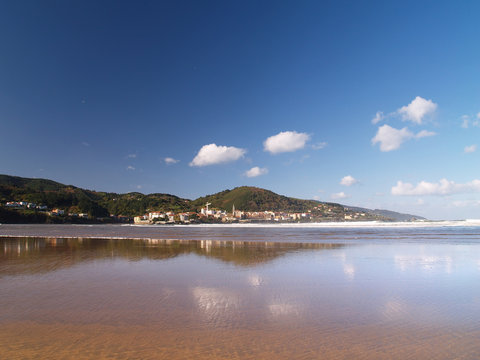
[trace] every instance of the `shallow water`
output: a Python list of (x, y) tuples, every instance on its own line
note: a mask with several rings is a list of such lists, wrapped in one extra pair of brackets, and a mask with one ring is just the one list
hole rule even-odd
[[(76, 227), (48, 226), (39, 228), (1, 225), (0, 231), (0, 283), (0, 358), (4, 359), (130, 359), (134, 358), (153, 359), (318, 359), (480, 359), (480, 233), (477, 228), (388, 230), (382, 229), (305, 229), (165, 228), (124, 230), (120, 227)], [(46, 236), (63, 231), (68, 237), (12, 237), (14, 231), (26, 233), (34, 231)], [(138, 239), (106, 239), (124, 235)], [(96, 234), (104, 238), (87, 238)]]

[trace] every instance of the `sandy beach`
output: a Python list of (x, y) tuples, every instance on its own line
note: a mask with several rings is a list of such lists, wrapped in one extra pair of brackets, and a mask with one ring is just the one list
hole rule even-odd
[[(392, 240), (388, 232), (384, 233), (384, 244), (379, 240), (382, 232), (375, 232), (374, 241), (365, 240), (366, 234), (359, 230), (356, 239), (352, 232), (314, 232), (310, 229), (256, 231), (257, 237), (238, 240), (235, 230), (223, 229), (219, 232), (203, 235), (214, 239), (121, 239), (17, 237), (2, 237), (0, 264), (0, 357), (11, 359), (132, 359), (190, 359), (386, 359), (477, 359), (480, 355), (480, 291), (477, 285), (480, 279), (480, 247), (475, 238), (475, 229), (461, 228), (446, 233), (445, 229), (429, 230), (430, 240), (417, 241), (418, 230), (402, 233), (402, 239)], [(176, 228), (177, 237), (192, 237), (191, 233)]]

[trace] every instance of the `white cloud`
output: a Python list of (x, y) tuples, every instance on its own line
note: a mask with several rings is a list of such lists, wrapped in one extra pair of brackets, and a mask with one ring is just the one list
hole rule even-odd
[(384, 125), (379, 127), (376, 135), (372, 140), (372, 144), (380, 143), (380, 151), (386, 152), (398, 149), (402, 143), (416, 136), (406, 128), (400, 129), (396, 129), (388, 125)]
[(324, 148), (329, 144), (326, 142), (321, 142), (314, 144), (310, 147), (315, 150), (319, 150)]
[(371, 120), (372, 124), (376, 124), (381, 121), (385, 118), (384, 113), (381, 111), (377, 111), (375, 117)]
[(90, 143), (84, 141), (83, 143), (82, 141), (82, 145), (86, 147), (90, 147), (91, 146)]
[(352, 175), (347, 175), (341, 179), (340, 184), (346, 186), (351, 186), (359, 182), (358, 181), (358, 180), (351, 176)]
[(245, 176), (250, 177), (255, 177), (267, 174), (268, 173), (268, 169), (266, 168), (261, 168), (257, 166), (256, 167), (252, 167), (252, 168), (245, 172)]
[(451, 204), (455, 207), (468, 207), (472, 206), (475, 207), (480, 206), (480, 200), (458, 200), (460, 201), (455, 201)]
[(458, 184), (453, 181), (450, 181), (446, 179), (441, 179), (438, 183), (434, 183), (423, 181), (419, 182), (416, 186), (410, 183), (405, 183), (401, 181), (398, 181), (396, 186), (392, 186), (391, 193), (394, 195), (415, 195), (419, 196), (428, 195), (448, 195), (460, 193), (476, 192), (480, 192), (480, 180), (476, 179), (470, 182), (463, 184)]
[(209, 144), (203, 146), (189, 165), (194, 166), (200, 167), (210, 165), (232, 162), (237, 160), (243, 157), (247, 150), (231, 146), (218, 146), (215, 144)]
[(431, 131), (423, 130), (419, 132), (415, 135), (415, 138), (419, 139), (421, 138), (428, 137), (436, 135), (436, 133)]
[(165, 164), (170, 165), (178, 163), (180, 160), (175, 159), (171, 157), (166, 157), (162, 160), (164, 160)]
[(306, 133), (298, 133), (295, 131), (285, 131), (273, 136), (267, 138), (264, 142), (264, 150), (274, 154), (285, 152), (292, 152), (301, 149), (305, 147), (306, 143), (310, 138), (310, 135)]
[(470, 125), (474, 127), (480, 127), (480, 112), (474, 116), (472, 116), (476, 118), (473, 121), (472, 118), (470, 115), (464, 115), (461, 117), (462, 121), (461, 127), (466, 129), (470, 127)]
[(475, 144), (473, 145), (467, 146), (464, 148), (464, 152), (467, 153), (472, 153), (476, 151), (477, 147), (477, 145)]
[(340, 193), (335, 193), (331, 194), (331, 199), (344, 199), (348, 197), (348, 195), (347, 195), (343, 192), (338, 192)]
[(377, 133), (373, 139), (372, 137), (372, 144), (380, 143), (380, 151), (386, 152), (398, 149), (405, 141), (415, 138), (416, 139), (433, 136), (437, 134), (431, 131), (423, 130), (415, 134), (413, 133), (406, 127), (399, 129), (394, 128), (388, 125), (384, 125), (379, 127)]
[(134, 167), (130, 165), (129, 166), (128, 165), (126, 169), (129, 170), (135, 170), (135, 167)]
[(430, 100), (427, 100), (421, 97), (417, 96), (411, 103), (406, 106), (404, 106), (397, 111), (402, 117), (404, 121), (411, 121), (417, 124), (422, 124), (423, 119), (426, 115), (433, 114), (437, 108), (438, 105), (434, 103)]
[(128, 153), (127, 158), (135, 158), (138, 156), (135, 154), (129, 154)]

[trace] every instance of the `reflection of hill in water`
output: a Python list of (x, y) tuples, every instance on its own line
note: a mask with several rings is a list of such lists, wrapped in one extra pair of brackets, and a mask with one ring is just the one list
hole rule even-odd
[(157, 240), (119, 239), (69, 238), (4, 238), (0, 240), (2, 252), (0, 256), (0, 275), (14, 275), (24, 273), (34, 273), (54, 271), (60, 268), (69, 267), (82, 262), (97, 260), (110, 260), (116, 258), (121, 258), (130, 261), (137, 261), (145, 259), (154, 260), (165, 260), (182, 255), (193, 254), (213, 258), (240, 266), (255, 266), (288, 254), (305, 251), (334, 249), (346, 246), (342, 244), (258, 242), (238, 241), (200, 240)]

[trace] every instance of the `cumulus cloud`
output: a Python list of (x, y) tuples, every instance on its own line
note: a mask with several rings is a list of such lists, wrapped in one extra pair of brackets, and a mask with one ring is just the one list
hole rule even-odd
[(285, 131), (273, 136), (268, 137), (264, 142), (264, 151), (270, 152), (272, 154), (276, 154), (284, 152), (291, 152), (305, 148), (306, 142), (310, 139), (310, 135), (306, 133), (299, 133), (295, 131)]
[(480, 127), (480, 112), (478, 113), (477, 113), (474, 120), (471, 119), (471, 116), (467, 115), (464, 115), (461, 117), (462, 121), (461, 127), (466, 129), (470, 127), (470, 125), (474, 127)]
[(419, 139), (421, 138), (428, 137), (436, 135), (436, 133), (431, 131), (423, 130), (419, 132), (415, 135), (415, 138)]
[(406, 127), (399, 129), (394, 128), (388, 125), (384, 125), (379, 127), (377, 133), (373, 139), (372, 137), (372, 144), (380, 143), (380, 151), (387, 152), (398, 149), (405, 141), (415, 138), (418, 139), (433, 136), (437, 134), (431, 131), (423, 130), (415, 134), (413, 133)]
[(135, 167), (134, 167), (130, 165), (129, 166), (128, 165), (126, 169), (129, 170), (133, 170), (131, 171), (135, 170)]
[(347, 195), (343, 192), (338, 192), (340, 193), (335, 193), (331, 194), (331, 199), (344, 199), (348, 197), (348, 195)]
[(470, 182), (463, 184), (458, 184), (453, 181), (450, 181), (446, 179), (442, 179), (438, 182), (434, 183), (423, 181), (419, 182), (416, 186), (410, 183), (405, 183), (399, 180), (396, 185), (392, 187), (391, 191), (392, 195), (412, 195), (416, 196), (431, 195), (448, 195), (460, 193), (476, 192), (480, 192), (480, 180), (476, 179)]
[(407, 129), (409, 128), (396, 129), (388, 125), (384, 125), (379, 127), (376, 135), (372, 140), (372, 144), (380, 143), (380, 151), (386, 152), (398, 149), (404, 142), (414, 137), (414, 134)]
[(202, 147), (189, 165), (199, 167), (217, 164), (232, 162), (242, 158), (245, 154), (247, 150), (231, 146), (218, 146), (215, 144), (209, 144)]
[(135, 154), (129, 154), (128, 153), (127, 158), (135, 158), (138, 156)]
[(410, 121), (417, 124), (421, 124), (425, 116), (429, 115), (434, 113), (438, 105), (430, 100), (427, 100), (419, 96), (417, 96), (411, 103), (398, 109), (398, 112), (402, 117), (404, 121)]
[(459, 201), (455, 201), (451, 204), (455, 207), (469, 207), (471, 206), (475, 207), (480, 206), (480, 200), (457, 200)]
[(478, 146), (474, 144), (474, 145), (467, 146), (464, 148), (464, 152), (467, 153), (472, 153), (476, 151), (477, 147)]
[(352, 175), (347, 175), (341, 179), (340, 184), (346, 186), (351, 186), (358, 183), (358, 180), (351, 176)]
[(267, 174), (268, 173), (268, 169), (266, 168), (261, 168), (257, 166), (256, 167), (252, 167), (252, 168), (245, 172), (245, 176), (250, 177), (255, 177)]
[(314, 144), (310, 147), (315, 150), (319, 150), (324, 148), (329, 144), (326, 142), (321, 142)]
[(383, 112), (381, 111), (377, 111), (375, 117), (371, 120), (372, 124), (376, 124), (383, 120), (385, 117)]
[(162, 160), (164, 160), (165, 164), (170, 165), (178, 163), (180, 160), (175, 159), (171, 157), (166, 157)]

